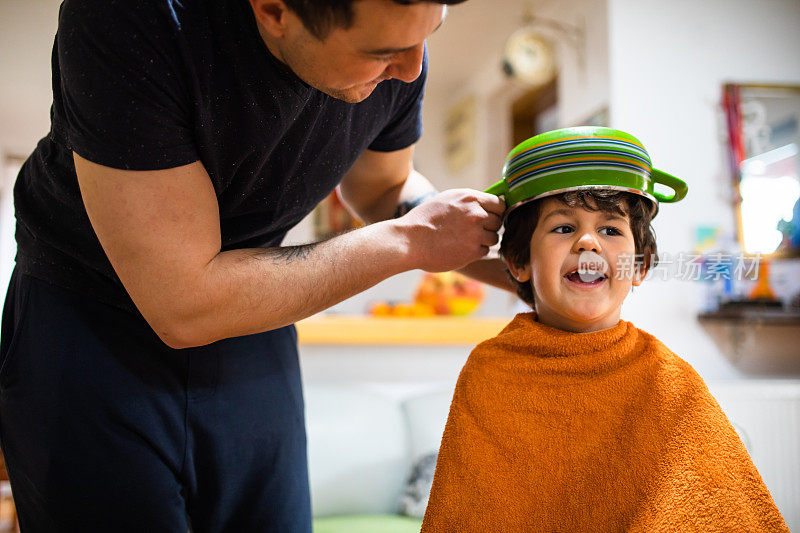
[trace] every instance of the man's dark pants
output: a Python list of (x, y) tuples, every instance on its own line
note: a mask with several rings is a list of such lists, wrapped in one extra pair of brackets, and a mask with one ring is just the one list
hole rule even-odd
[(222, 341), (204, 347), (175, 350), (164, 345), (141, 318), (77, 293), (64, 290), (14, 271), (3, 314), (0, 353), (0, 439), (23, 532), (80, 531), (235, 532), (264, 531), (311, 532), (303, 401), (294, 327)]

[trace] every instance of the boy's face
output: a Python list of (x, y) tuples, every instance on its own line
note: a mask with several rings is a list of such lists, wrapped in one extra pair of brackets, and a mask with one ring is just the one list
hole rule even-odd
[[(619, 322), (621, 306), (632, 285), (640, 285), (643, 273), (630, 270), (636, 249), (628, 218), (599, 211), (591, 211), (578, 207), (569, 207), (556, 198), (543, 199), (538, 222), (531, 239), (529, 264), (521, 266), (508, 265), (512, 274), (520, 282), (531, 282), (535, 297), (538, 320), (543, 324), (572, 332), (587, 332), (610, 328)], [(620, 272), (626, 265), (627, 272)], [(604, 276), (594, 274), (595, 270)]]

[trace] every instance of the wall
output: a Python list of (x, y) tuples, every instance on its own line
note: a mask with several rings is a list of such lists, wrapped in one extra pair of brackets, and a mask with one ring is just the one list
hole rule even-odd
[(16, 158), (24, 158), (32, 151), (36, 144), (49, 130), (49, 111), (52, 98), (50, 82), (50, 56), (56, 28), (59, 2), (55, 0), (1, 0), (0, 5), (0, 82), (0, 291), (3, 295), (13, 266), (16, 245), (13, 237), (14, 225), (12, 189), (20, 161)]
[[(498, 179), (511, 141), (508, 106), (525, 88), (504, 76), (501, 70), (503, 48), (498, 46), (487, 62), (475, 65), (474, 69), (458, 87), (438, 86), (435, 79), (437, 69), (446, 69), (447, 65), (436, 63), (436, 39), (447, 39), (447, 22), (441, 31), (431, 39), (431, 82), (427, 91), (423, 113), (425, 132), (417, 150), (416, 162), (419, 169), (440, 187), (471, 187), (483, 189)], [(579, 52), (553, 29), (542, 25), (540, 32), (552, 40), (561, 66), (559, 77), (559, 120), (562, 125), (577, 124), (607, 104), (609, 95), (607, 5), (606, 0), (564, 0), (557, 2), (539, 2), (535, 10), (535, 16), (585, 28), (585, 45), (580, 52), (584, 58), (584, 66), (579, 59)], [(476, 151), (473, 163), (456, 174), (449, 173), (442, 155), (444, 151), (443, 120), (449, 107), (468, 95), (475, 97), (477, 102), (477, 129)], [(519, 1), (516, 6), (505, 5), (506, 19), (496, 28), (486, 28), (487, 33), (503, 32), (508, 35), (518, 28), (523, 2)]]
[(3, 0), (0, 4), (0, 79), (0, 158), (6, 154), (27, 155), (34, 148), (37, 141), (49, 131), (49, 112), (52, 99), (50, 68), (50, 58), (54, 36), (56, 31), (59, 0)]
[(7, 287), (14, 267), (14, 260), (16, 253), (16, 243), (14, 236), (16, 221), (14, 213), (13, 194), (13, 186), (22, 161), (15, 159), (9, 159), (4, 166), (0, 164), (0, 287), (2, 292)]
[[(788, 0), (677, 0), (670, 2), (650, 0), (609, 0), (611, 122), (616, 127), (634, 133), (647, 147), (655, 166), (684, 179), (691, 189), (687, 198), (678, 204), (664, 206), (654, 222), (660, 252), (672, 254), (692, 252), (692, 231), (697, 224), (717, 225), (732, 233), (734, 229), (733, 211), (729, 204), (730, 180), (723, 154), (718, 104), (723, 82), (800, 83), (800, 2)], [(668, 346), (695, 366), (706, 377), (723, 379), (737, 376), (696, 322), (695, 316), (700, 298), (697, 284), (673, 279), (662, 281), (648, 280), (626, 302), (622, 315), (663, 340)]]

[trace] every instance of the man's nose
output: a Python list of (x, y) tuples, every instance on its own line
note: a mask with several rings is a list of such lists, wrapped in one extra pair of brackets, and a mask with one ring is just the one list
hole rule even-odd
[(399, 54), (391, 64), (386, 68), (386, 75), (408, 83), (412, 82), (418, 78), (422, 69), (422, 63), (424, 55), (424, 42)]
[(592, 251), (598, 254), (602, 252), (602, 248), (598, 240), (594, 234), (585, 231), (574, 243), (573, 248), (574, 253), (580, 253), (586, 251)]

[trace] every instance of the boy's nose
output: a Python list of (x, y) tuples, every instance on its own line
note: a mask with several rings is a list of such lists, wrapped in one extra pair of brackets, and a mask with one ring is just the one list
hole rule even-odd
[(599, 254), (603, 251), (598, 240), (590, 233), (584, 233), (574, 242), (573, 251), (576, 253), (580, 253), (586, 251), (592, 251)]

